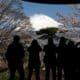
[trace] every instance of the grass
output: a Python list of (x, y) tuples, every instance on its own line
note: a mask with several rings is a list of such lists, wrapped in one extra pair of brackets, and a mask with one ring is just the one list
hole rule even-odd
[(8, 71), (4, 72), (1, 72), (0, 75), (0, 80), (8, 80), (9, 75)]
[[(4, 72), (1, 72), (0, 75), (0, 80), (8, 80), (9, 78), (9, 71), (8, 70)], [(19, 76), (17, 72), (15, 78), (17, 79), (15, 80), (19, 80)], [(25, 75), (27, 75), (27, 72), (25, 72)], [(26, 80), (26, 77), (25, 78)]]

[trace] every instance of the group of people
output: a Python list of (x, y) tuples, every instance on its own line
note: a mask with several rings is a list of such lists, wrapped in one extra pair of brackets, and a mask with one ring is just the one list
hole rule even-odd
[[(45, 52), (45, 54), (43, 60), (43, 61), (45, 65), (45, 80), (49, 80), (50, 76), (49, 78), (50, 70), (52, 71), (52, 79), (55, 80), (62, 80), (63, 73), (64, 71), (64, 80), (75, 80), (79, 79), (80, 69), (79, 57), (80, 47), (79, 48), (80, 43), (74, 44), (74, 42), (63, 37), (60, 38), (60, 41), (58, 46), (55, 45), (53, 41), (53, 38), (49, 37), (51, 38), (48, 38), (48, 43), (42, 48), (44, 49), (42, 49), (37, 40), (33, 40), (31, 44), (27, 49), (27, 50), (29, 53), (28, 67), (28, 71), (27, 80), (31, 80), (32, 76), (33, 70), (35, 70), (36, 76), (36, 80), (40, 80), (40, 65), (41, 63), (39, 54), (41, 51)], [(20, 80), (24, 80), (25, 74), (24, 75), (23, 60), (25, 55), (25, 51), (24, 48), (20, 42), (20, 37), (17, 35), (15, 35), (13, 41), (8, 47), (7, 51), (5, 55), (8, 63), (8, 66), (10, 74), (10, 79), (8, 80), (15, 80), (15, 74), (16, 70), (19, 72), (20, 76)]]

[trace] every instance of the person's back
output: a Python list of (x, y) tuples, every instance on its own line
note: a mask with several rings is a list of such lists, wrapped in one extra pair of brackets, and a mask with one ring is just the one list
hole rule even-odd
[(6, 55), (8, 61), (11, 60), (9, 61), (14, 61), (15, 63), (15, 59), (17, 61), (18, 60), (22, 60), (22, 59), (24, 56), (24, 51), (23, 47), (20, 43), (14, 44), (16, 43), (11, 43), (13, 44), (10, 44), (7, 50), (7, 54)]
[(63, 65), (64, 61), (64, 55), (66, 52), (67, 47), (66, 43), (66, 39), (63, 37), (61, 37), (59, 45), (57, 51), (58, 52), (58, 56), (57, 60), (59, 65)]
[(74, 58), (77, 66), (78, 64), (80, 66), (79, 60), (80, 62), (80, 55), (79, 57), (80, 51), (80, 42), (77, 42), (76, 45), (76, 53)]
[(74, 74), (75, 70), (75, 68), (76, 64), (75, 66), (76, 58), (75, 60), (76, 54), (75, 56), (76, 52), (76, 47), (74, 43), (74, 41), (70, 40), (68, 40), (67, 47), (66, 51), (64, 55), (64, 70), (65, 80), (73, 80), (75, 78), (76, 79)]
[(39, 53), (42, 49), (41, 48), (37, 43), (36, 40), (34, 40), (31, 45), (28, 49), (29, 53), (29, 63), (30, 61), (32, 65), (34, 62), (34, 65), (36, 65), (40, 63), (40, 58)]
[(36, 75), (36, 80), (40, 80), (40, 58), (39, 54), (42, 49), (38, 43), (37, 40), (33, 40), (30, 46), (29, 48), (28, 46), (29, 58), (29, 62), (28, 67), (29, 69), (28, 80), (31, 80), (33, 69), (35, 69)]
[(45, 53), (44, 59), (45, 69), (45, 80), (49, 80), (49, 76), (50, 70), (51, 68), (52, 74), (52, 79), (55, 80), (56, 80), (56, 47), (54, 43), (53, 42), (53, 38), (49, 38), (48, 40), (48, 44), (44, 46), (43, 50)]
[(45, 52), (44, 61), (45, 63), (54, 64), (54, 63), (56, 59), (56, 46), (52, 43), (53, 44), (49, 44), (45, 45), (43, 51)]
[(15, 35), (14, 38), (13, 42), (9, 45), (7, 51), (5, 55), (8, 62), (8, 66), (10, 73), (10, 80), (14, 80), (15, 78), (15, 73), (17, 69), (18, 71), (20, 76), (20, 80), (22, 80), (23, 79), (24, 80), (24, 74), (23, 65), (24, 51), (25, 53), (24, 48), (22, 45), (19, 41), (20, 41), (20, 37), (17, 35)]
[(57, 58), (57, 64), (58, 76), (58, 80), (62, 80), (62, 70), (64, 70), (64, 56), (66, 52), (67, 48), (66, 42), (66, 38), (62, 37), (60, 39), (59, 46), (57, 48), (58, 57)]
[(74, 62), (75, 74), (75, 79), (80, 79), (80, 74), (79, 76), (80, 72), (80, 42), (77, 42), (75, 46), (76, 46), (76, 50), (74, 56)]
[(67, 49), (64, 55), (65, 60), (66, 62), (65, 63), (69, 65), (70, 63), (70, 65), (73, 64), (75, 52), (76, 47), (75, 46), (73, 41), (69, 40), (68, 44), (67, 45)]

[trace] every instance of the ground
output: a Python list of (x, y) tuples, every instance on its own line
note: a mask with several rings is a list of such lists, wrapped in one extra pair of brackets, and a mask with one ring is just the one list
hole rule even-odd
[[(9, 76), (9, 74), (7, 70), (6, 72), (4, 72), (0, 73), (0, 80), (7, 80)], [(40, 80), (45, 80), (45, 71), (41, 70), (40, 73)], [(35, 80), (35, 72), (33, 72), (32, 79), (33, 80)], [(27, 74), (25, 74), (25, 77), (27, 78)], [(15, 80), (18, 80), (18, 78), (16, 76), (17, 79)], [(27, 72), (27, 71), (26, 70), (26, 72)], [(26, 79), (26, 80), (27, 80), (27, 79)]]
[[(7, 80), (9, 77), (9, 72), (7, 71), (0, 73), (0, 80)], [(40, 72), (40, 80), (45, 80), (45, 72), (46, 71), (42, 70)], [(32, 80), (36, 80), (35, 77), (35, 72), (33, 72), (32, 79)], [(27, 80), (27, 71), (29, 70), (25, 70), (25, 75), (26, 79), (24, 80)], [(16, 73), (17, 77), (16, 75), (16, 80), (18, 80), (18, 75)], [(50, 75), (50, 80), (52, 80), (51, 77), (51, 72)], [(64, 80), (64, 79), (63, 78), (63, 80)]]

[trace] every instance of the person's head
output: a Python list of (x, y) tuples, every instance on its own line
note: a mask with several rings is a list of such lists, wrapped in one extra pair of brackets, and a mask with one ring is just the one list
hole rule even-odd
[(70, 40), (69, 41), (68, 46), (71, 46), (69, 47), (74, 46), (74, 42)]
[(34, 39), (31, 44), (32, 45), (38, 45), (38, 44), (37, 40)]
[(60, 41), (64, 43), (66, 40), (66, 38), (65, 37), (61, 37), (60, 40)]
[(66, 43), (67, 39), (65, 37), (61, 37), (60, 39), (59, 46), (64, 46)]
[(65, 40), (65, 37), (61, 37), (61, 40)]
[(13, 42), (18, 43), (20, 40), (20, 36), (16, 35), (13, 37)]
[(53, 38), (49, 37), (51, 38), (48, 38), (48, 44), (53, 44)]

